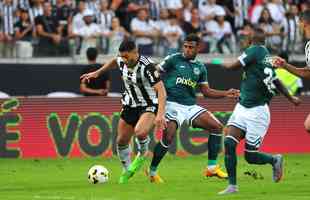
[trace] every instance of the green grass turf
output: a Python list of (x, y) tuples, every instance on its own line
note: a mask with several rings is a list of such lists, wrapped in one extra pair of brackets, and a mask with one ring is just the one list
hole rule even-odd
[[(238, 161), (238, 177), (240, 193), (223, 197), (216, 194), (227, 186), (226, 180), (220, 180), (216, 178), (206, 178), (202, 177), (202, 171), (207, 161), (207, 156), (190, 156), (183, 158), (171, 156), (167, 156), (161, 164), (160, 173), (166, 182), (164, 184), (156, 185), (149, 183), (147, 179), (142, 171), (138, 173), (125, 185), (120, 185), (117, 183), (121, 170), (120, 164), (117, 158), (110, 158), (63, 159), (49, 160), (35, 160), (31, 159), (25, 160), (0, 159), (0, 199), (3, 200), (57, 200), (61, 199), (68, 200), (179, 200), (215, 200), (219, 199), (274, 200), (310, 200), (310, 154), (306, 155), (285, 155), (285, 175), (283, 181), (279, 183), (273, 183), (271, 179), (271, 166), (256, 166), (246, 164), (241, 156)], [(110, 172), (110, 181), (105, 184), (93, 185), (87, 182), (87, 172), (90, 166), (95, 164), (100, 164), (106, 166)], [(246, 172), (257, 174), (256, 179), (253, 176), (244, 174)], [(222, 156), (219, 161), (223, 164)], [(145, 167), (150, 163), (148, 162)]]

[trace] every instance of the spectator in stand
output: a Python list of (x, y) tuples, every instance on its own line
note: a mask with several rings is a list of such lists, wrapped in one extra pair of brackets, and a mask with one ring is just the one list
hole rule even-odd
[(0, 49), (0, 57), (11, 58), (15, 57), (15, 49), (14, 32), (14, 28), (15, 12), (16, 10), (14, 9), (13, 0), (4, 0), (1, 8), (0, 9), (0, 15), (2, 18), (2, 22), (3, 26), (2, 33), (3, 37), (2, 38), (2, 49)]
[[(86, 96), (107, 96), (108, 93), (110, 89), (110, 77), (109, 72), (106, 72), (99, 77), (88, 82), (82, 80), (80, 84), (80, 92)], [(102, 65), (97, 63), (97, 60), (98, 52), (96, 48), (88, 48), (86, 54), (88, 62), (88, 66), (83, 70), (82, 74), (83, 74), (95, 71), (101, 67)]]
[(256, 1), (261, 1), (261, 3), (256, 2), (252, 8), (251, 9), (251, 15), (250, 13), (251, 19), (251, 23), (254, 24), (258, 24), (259, 19), (264, 8), (265, 10), (267, 7), (268, 0), (258, 0)]
[(184, 21), (189, 22), (190, 22), (191, 18), (191, 10), (192, 10), (194, 6), (191, 0), (182, 0), (183, 7), (182, 9), (183, 13)]
[(109, 8), (109, 4), (108, 0), (100, 0), (100, 12), (97, 14), (96, 19), (102, 33), (103, 33), (103, 37), (100, 40), (100, 44), (99, 46), (102, 51), (102, 52), (107, 53), (108, 51), (109, 46), (108, 39), (108, 33), (110, 32), (112, 21), (112, 19), (115, 15), (114, 11)]
[(229, 54), (234, 53), (235, 51), (235, 39), (233, 35), (231, 24), (227, 21), (225, 19), (225, 11), (221, 11), (220, 13), (219, 10), (217, 14), (216, 12), (216, 18), (217, 22), (216, 33), (218, 39), (217, 46), (218, 49), (220, 53)]
[(33, 24), (35, 24), (35, 18), (39, 16), (43, 15), (44, 11), (43, 10), (43, 6), (44, 0), (32, 0), (33, 3), (31, 9), (30, 7), (29, 13), (30, 19)]
[(133, 35), (136, 39), (136, 43), (138, 47), (140, 53), (144, 55), (152, 55), (153, 53), (153, 46), (154, 40), (158, 37), (159, 33), (154, 22), (153, 21), (148, 19), (148, 10), (146, 9), (140, 9), (138, 12), (137, 17), (132, 20), (131, 23), (131, 28)]
[(181, 26), (185, 35), (188, 35), (192, 33), (196, 34), (200, 36), (202, 35), (202, 33), (203, 29), (201, 25), (202, 23), (199, 16), (199, 12), (197, 8), (193, 8), (191, 11), (191, 18), (190, 22), (184, 22), (186, 21), (181, 22)]
[(85, 0), (86, 5), (86, 9), (89, 10), (91, 10), (96, 16), (100, 11), (100, 0)]
[(104, 35), (103, 34), (100, 29), (99, 25), (94, 22), (94, 19), (95, 15), (92, 10), (85, 10), (83, 14), (83, 18), (85, 23), (85, 26), (82, 27), (76, 32), (74, 34), (79, 36), (82, 37), (81, 54), (82, 56), (87, 54), (86, 53), (87, 49), (91, 47), (96, 48), (97, 48), (97, 46), (100, 36)]
[(176, 15), (177, 10), (179, 10), (183, 8), (182, 0), (159, 0), (162, 8), (168, 9), (169, 11), (172, 15)]
[(73, 54), (80, 54), (82, 40), (81, 36), (74, 34), (79, 32), (79, 29), (81, 29), (85, 26), (86, 26), (85, 22), (83, 18), (83, 14), (86, 8), (85, 2), (83, 1), (79, 1), (78, 5), (78, 9), (77, 13), (73, 16), (73, 19), (71, 25), (69, 23), (69, 37), (73, 39), (75, 41), (73, 42), (72, 42), (74, 47), (73, 48)]
[(126, 30), (125, 28), (120, 25), (120, 22), (118, 18), (117, 17), (113, 17), (112, 20), (111, 31), (109, 34), (109, 54), (117, 55), (119, 51), (119, 47), (121, 43), (125, 38), (129, 38), (130, 36), (130, 35)]
[(283, 33), (284, 35), (282, 48), (283, 52), (286, 52), (287, 54), (296, 53), (298, 50), (303, 49), (300, 44), (301, 44), (301, 38), (299, 26), (298, 27), (299, 21), (298, 11), (299, 12), (297, 5), (293, 4), (289, 6), (289, 10), (286, 14), (286, 16), (283, 20), (281, 24), (281, 28), (283, 29)]
[(16, 49), (16, 53), (18, 58), (31, 58), (33, 54), (32, 39), (34, 34), (33, 23), (32, 25), (29, 17), (28, 10), (24, 9), (20, 9), (20, 17), (16, 24), (15, 25), (15, 31)]
[(39, 16), (35, 18), (36, 29), (39, 40), (38, 48), (35, 51), (36, 56), (44, 56), (42, 57), (51, 56), (58, 56), (59, 54), (59, 50), (61, 49), (62, 37), (62, 30), (58, 20), (52, 16), (52, 8), (51, 3), (47, 2), (45, 2), (43, 6), (43, 10), (44, 12), (42, 16)]
[(273, 19), (271, 17), (270, 13), (268, 9), (263, 9), (261, 16), (258, 23), (259, 27), (265, 31), (267, 37), (266, 38), (266, 45), (268, 49), (272, 52), (276, 53), (280, 53), (281, 49), (282, 49), (281, 42), (282, 41), (280, 36), (282, 35), (280, 27), (278, 24), (274, 23)]
[(183, 35), (183, 32), (181, 28), (178, 23), (176, 16), (172, 15), (169, 18), (169, 24), (163, 31), (163, 36), (165, 40), (164, 46), (166, 51), (166, 53), (164, 54), (169, 55), (178, 52), (179, 48), (179, 45)]
[(271, 17), (275, 23), (280, 24), (285, 16), (285, 8), (284, 8), (282, 0), (271, 0), (267, 5), (267, 7), (270, 13)]
[(220, 11), (218, 10), (223, 10), (225, 9), (221, 6), (216, 4), (216, 0), (203, 0), (199, 1), (199, 8), (198, 6), (200, 18), (202, 21), (203, 22), (207, 22), (215, 19), (216, 13)]

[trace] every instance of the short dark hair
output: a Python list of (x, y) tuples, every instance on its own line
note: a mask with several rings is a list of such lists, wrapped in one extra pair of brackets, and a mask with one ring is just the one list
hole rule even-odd
[(189, 34), (188, 34), (184, 40), (184, 42), (195, 42), (199, 43), (200, 41), (200, 37), (197, 35), (193, 33)]
[(95, 61), (97, 59), (98, 53), (97, 49), (93, 47), (89, 47), (91, 48), (88, 48), (86, 53), (87, 57), (88, 60), (91, 61)]
[(135, 49), (136, 49), (136, 45), (134, 41), (126, 39), (124, 40), (123, 40), (119, 47), (119, 52), (129, 52)]
[(253, 30), (252, 43), (257, 44), (264, 44), (265, 42), (266, 36), (265, 32), (262, 28), (256, 27), (255, 26)]
[(310, 10), (308, 10), (310, 9), (306, 10), (300, 14), (302, 15), (300, 16), (301, 20), (305, 21), (306, 23), (310, 23)]

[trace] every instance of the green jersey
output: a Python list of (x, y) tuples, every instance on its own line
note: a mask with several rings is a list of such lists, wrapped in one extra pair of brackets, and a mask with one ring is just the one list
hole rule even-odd
[(249, 108), (261, 105), (268, 104), (275, 93), (275, 87), (273, 82), (276, 78), (275, 72), (271, 64), (271, 57), (268, 51), (265, 46), (259, 45), (253, 45), (246, 49), (243, 54), (239, 58), (239, 60), (243, 66), (244, 73), (242, 78), (241, 87), (240, 104), (248, 108)]
[(208, 84), (207, 77), (207, 72), (206, 68), (204, 64), (197, 60), (189, 60), (184, 57), (181, 53), (177, 53), (166, 57), (160, 65), (161, 71), (164, 71), (163, 80), (167, 93), (167, 100), (169, 101), (176, 102), (183, 105), (196, 105), (196, 90), (199, 84)]

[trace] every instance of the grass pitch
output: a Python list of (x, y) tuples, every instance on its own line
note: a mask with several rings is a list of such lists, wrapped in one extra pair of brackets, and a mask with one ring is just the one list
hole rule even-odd
[[(207, 162), (207, 156), (189, 156), (184, 158), (171, 156), (167, 156), (161, 164), (160, 169), (160, 173), (165, 182), (164, 184), (156, 185), (149, 183), (147, 179), (142, 171), (138, 173), (125, 185), (120, 185), (117, 183), (121, 170), (120, 163), (116, 157), (110, 158), (63, 159), (49, 160), (35, 160), (31, 159), (25, 160), (0, 159), (0, 200), (7, 200), (107, 200), (203, 200), (229, 199), (238, 200), (244, 199), (249, 200), (310, 200), (310, 154), (303, 155), (285, 155), (285, 172), (283, 181), (279, 183), (273, 183), (271, 176), (271, 165), (261, 166), (248, 165), (241, 156), (238, 160), (238, 177), (240, 193), (227, 196), (220, 196), (216, 193), (225, 188), (227, 184), (227, 180), (220, 180), (216, 178), (203, 178), (202, 171)], [(105, 166), (109, 169), (110, 175), (110, 181), (105, 184), (93, 185), (87, 182), (87, 171), (93, 164), (100, 164)], [(223, 157), (220, 157), (221, 163), (223, 167)], [(145, 166), (149, 166), (149, 161)]]

